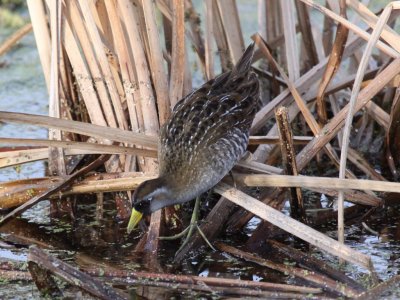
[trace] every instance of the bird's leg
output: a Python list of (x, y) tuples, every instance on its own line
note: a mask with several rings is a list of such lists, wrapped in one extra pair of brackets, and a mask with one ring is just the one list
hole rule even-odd
[(190, 223), (183, 231), (173, 236), (159, 237), (160, 240), (173, 240), (178, 239), (182, 237), (187, 233), (184, 243), (190, 238), (193, 233), (193, 230), (197, 225), (198, 216), (199, 212), (200, 201), (200, 197), (199, 195), (196, 199), (195, 204)]
[(177, 253), (188, 243), (190, 239), (193, 234), (194, 229), (198, 230), (201, 236), (209, 246), (211, 248), (215, 251), (215, 249), (208, 240), (205, 235), (200, 228), (197, 223), (200, 210), (200, 196), (198, 196), (197, 198), (196, 196), (195, 204), (191, 218), (190, 223), (187, 228), (180, 233), (177, 234), (173, 236), (165, 237), (160, 237), (161, 240), (172, 240), (177, 239), (182, 237), (187, 233), (186, 237), (182, 244), (178, 250)]

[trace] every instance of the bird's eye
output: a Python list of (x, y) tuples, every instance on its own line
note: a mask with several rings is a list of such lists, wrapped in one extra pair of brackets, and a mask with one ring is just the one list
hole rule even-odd
[(149, 197), (148, 199), (147, 197), (147, 201), (149, 201), (149, 202), (153, 200), (153, 197)]

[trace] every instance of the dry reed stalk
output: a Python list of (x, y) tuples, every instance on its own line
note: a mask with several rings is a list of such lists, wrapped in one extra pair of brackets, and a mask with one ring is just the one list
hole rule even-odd
[(207, 81), (215, 77), (214, 68), (214, 60), (213, 45), (214, 33), (214, 29), (213, 22), (214, 24), (213, 5), (213, 0), (207, 0), (204, 2), (205, 8), (205, 63), (206, 75)]
[[(133, 172), (128, 172), (126, 173), (105, 173), (87, 176), (80, 181), (72, 184), (70, 189), (62, 192), (62, 196), (67, 196), (76, 194), (101, 193), (105, 191), (115, 192), (123, 190), (123, 191), (132, 190), (145, 180), (148, 180), (154, 178), (154, 176), (144, 175), (143, 173)], [(11, 181), (1, 184), (0, 203), (0, 209), (7, 209), (16, 207), (28, 201), (33, 197), (43, 192), (52, 188), (57, 184), (62, 181), (62, 177), (43, 177), (39, 178), (34, 178)], [(55, 199), (59, 198), (59, 194), (49, 197)]]
[[(331, 81), (326, 90), (325, 93), (326, 96), (332, 96), (336, 98), (335, 93), (343, 90), (349, 87), (351, 87), (354, 81), (356, 75), (355, 73), (353, 74), (343, 76), (343, 78), (336, 78), (335, 82)], [(308, 91), (306, 91), (303, 97), (307, 103), (316, 99), (318, 90), (317, 86), (313, 85), (315, 86), (311, 87)], [(365, 79), (364, 83), (368, 83), (368, 80), (373, 79), (376, 75), (379, 69), (375, 68), (374, 69), (367, 71), (365, 75)], [(333, 114), (335, 115), (339, 110), (338, 108), (337, 111)]]
[(12, 166), (21, 165), (25, 163), (30, 162), (41, 160), (48, 159), (49, 153), (48, 148), (42, 148), (40, 149), (33, 149), (23, 150), (9, 151), (3, 152), (3, 153), (8, 156), (4, 158), (0, 158), (0, 168), (8, 167)]
[(184, 1), (180, 0), (172, 0), (172, 33), (171, 68), (170, 72), (169, 95), (172, 108), (182, 98), (183, 94), (183, 87), (185, 72), (185, 62), (187, 58), (185, 58), (185, 54), (184, 15)]
[[(272, 0), (267, 0), (265, 1), (266, 9), (266, 36), (268, 43), (272, 42), (274, 40), (281, 38), (282, 44), (279, 46), (284, 46), (283, 42), (284, 38), (282, 32), (282, 23), (280, 22), (280, 18), (275, 17), (277, 16), (281, 16), (280, 7), (280, 2), (279, 2)], [(284, 51), (284, 47), (280, 50)], [(274, 49), (276, 49), (275, 46)]]
[[(66, 52), (70, 60), (80, 94), (85, 104), (91, 123), (102, 126), (106, 126), (107, 122), (104, 117), (102, 109), (94, 85), (90, 72), (87, 68), (85, 60), (81, 55), (78, 43), (74, 36), (70, 24), (71, 22), (67, 15), (67, 22), (65, 22), (63, 39), (62, 41), (65, 46)], [(65, 10), (68, 15), (71, 10), (68, 6)], [(72, 1), (68, 1), (67, 4), (71, 6)], [(94, 66), (94, 64), (89, 64), (89, 66)], [(112, 116), (109, 120), (113, 120)], [(100, 100), (102, 99), (100, 95)], [(100, 90), (98, 90), (99, 94)]]
[(36, 179), (29, 179), (13, 181), (2, 183), (1, 187), (2, 187), (0, 195), (0, 209), (7, 209), (16, 207), (21, 205), (37, 195), (44, 192), (49, 189), (52, 185), (56, 184), (61, 181), (61, 177), (52, 177), (50, 178), (44, 177)]
[[(53, 140), (37, 139), (25, 139), (17, 138), (19, 139), (9, 138), (0, 138), (0, 143), (10, 145), (28, 145), (33, 146), (56, 147), (66, 149), (73, 149), (91, 151), (91, 153), (115, 154), (119, 154), (126, 155), (131, 154), (152, 157), (157, 157), (157, 151), (153, 150), (144, 149), (140, 149), (133, 147), (128, 147), (113, 145), (107, 145), (84, 142), (60, 141)], [(0, 158), (7, 158), (10, 156), (17, 156), (14, 154), (8, 156), (8, 153), (15, 153), (19, 151), (11, 151), (7, 153), (0, 152)]]
[(168, 86), (167, 75), (164, 68), (165, 63), (163, 59), (162, 50), (160, 43), (160, 38), (156, 21), (154, 4), (150, 1), (142, 0), (142, 4), (147, 31), (146, 31), (149, 43), (150, 69), (151, 67), (153, 81), (157, 97), (158, 112), (160, 124), (163, 125), (170, 115), (171, 108), (168, 90)]
[(37, 115), (6, 112), (0, 111), (0, 119), (8, 122), (25, 123), (50, 128), (57, 128), (64, 131), (68, 131), (97, 138), (110, 140), (123, 143), (125, 142), (131, 144), (147, 147), (151, 149), (157, 149), (157, 142), (156, 137), (147, 135), (140, 133), (136, 133), (129, 131), (125, 131), (117, 128), (113, 128), (75, 121), (60, 119)]
[[(51, 44), (51, 71), (49, 95), (49, 117), (61, 118), (60, 103), (60, 80), (59, 76), (60, 72), (59, 67), (61, 59), (60, 55), (61, 27), (61, 22), (62, 10), (61, 3), (54, 1), (48, 3), (50, 10), (50, 14)], [(49, 155), (48, 159), (49, 165), (49, 171), (51, 175), (61, 176), (66, 174), (65, 159), (62, 148), (49, 147)], [(56, 129), (49, 129), (48, 135), (50, 140), (56, 140), (60, 141), (62, 138), (62, 134), (60, 130)]]
[(326, 290), (333, 292), (337, 292), (342, 295), (348, 297), (353, 297), (359, 294), (358, 290), (354, 289), (332, 279), (326, 276), (313, 271), (297, 267), (290, 266), (280, 263), (276, 263), (258, 256), (255, 254), (243, 251), (228, 245), (221, 243), (217, 243), (216, 245), (218, 249), (245, 260), (250, 261), (265, 267), (296, 277), (300, 278), (309, 282)]
[(278, 254), (280, 258), (282, 254), (288, 259), (296, 261), (299, 264), (307, 268), (312, 270), (316, 270), (320, 273), (322, 273), (337, 281), (349, 286), (358, 292), (366, 291), (364, 287), (356, 281), (339, 270), (331, 266), (324, 261), (317, 258), (290, 246), (284, 244), (274, 240), (268, 240), (267, 242)]
[[(110, 98), (99, 66), (97, 62), (95, 53), (90, 42), (90, 37), (84, 23), (76, 1), (66, 1), (67, 21), (65, 25), (65, 36), (64, 43), (74, 71), (76, 79), (79, 85), (79, 89), (83, 97), (85, 103), (92, 123), (94, 124), (116, 128), (117, 127), (117, 121), (114, 114)], [(76, 39), (72, 33), (73, 29), (76, 34)], [(82, 53), (79, 49), (79, 45), (82, 49)], [(86, 64), (88, 69), (86, 69)]]
[[(385, 8), (378, 21), (365, 50), (359, 67), (357, 73), (349, 102), (349, 107), (346, 118), (343, 133), (340, 162), (339, 178), (344, 180), (346, 167), (348, 149), (350, 140), (351, 126), (353, 120), (353, 116), (356, 111), (356, 103), (360, 92), (362, 79), (366, 70), (368, 63), (370, 57), (374, 46), (377, 42), (384, 27), (393, 9), (393, 4), (388, 4)], [(338, 238), (339, 242), (344, 243), (344, 196), (343, 191), (339, 191), (338, 200)]]
[(302, 36), (302, 41), (306, 50), (305, 52), (308, 58), (306, 62), (307, 70), (312, 68), (310, 67), (317, 65), (319, 61), (315, 43), (311, 28), (310, 18), (308, 8), (305, 4), (299, 1), (295, 1), (296, 8), (297, 12), (300, 29)]
[[(249, 139), (249, 145), (269, 144), (279, 144), (280, 140), (278, 136), (250, 136)], [(306, 144), (313, 139), (312, 138), (311, 136), (294, 136), (292, 137), (293, 141), (293, 144), (297, 145)]]
[(122, 270), (110, 264), (95, 259), (86, 255), (79, 253), (77, 256), (77, 263), (82, 271), (95, 276), (106, 277), (110, 279), (114, 282), (118, 282), (124, 285), (140, 285), (163, 286), (164, 283), (168, 283), (169, 287), (174, 286), (177, 288), (186, 288), (186, 283), (189, 289), (202, 290), (201, 287), (205, 287), (209, 291), (219, 287), (225, 289), (225, 294), (228, 294), (232, 288), (251, 289), (261, 291), (290, 292), (306, 294), (311, 293), (321, 293), (321, 288), (308, 287), (296, 285), (284, 284), (261, 281), (258, 282), (254, 281), (232, 278), (212, 277), (213, 276), (205, 277), (181, 274), (164, 273), (157, 273), (141, 271), (138, 272), (134, 271)]
[(266, 1), (262, 0), (258, 0), (257, 3), (257, 20), (258, 30), (257, 30), (259, 33), (263, 38), (263, 39), (267, 40), (267, 6)]
[[(328, 120), (325, 102), (325, 92), (327, 87), (335, 74), (338, 70), (342, 59), (343, 53), (345, 48), (348, 35), (348, 29), (340, 23), (337, 28), (335, 40), (330, 54), (328, 63), (320, 84), (317, 95), (316, 102), (316, 107), (319, 123), (321, 127), (326, 124)], [(340, 0), (340, 14), (342, 18), (347, 18), (346, 13), (346, 9), (345, 0)]]
[[(346, 191), (345, 194), (346, 199), (351, 202), (367, 205), (378, 206), (382, 204), (381, 198), (376, 197), (374, 193), (367, 191), (364, 193), (353, 191)], [(249, 171), (264, 174), (274, 174), (279, 175), (283, 173), (282, 169), (270, 166), (265, 164), (250, 160), (251, 161), (241, 161), (237, 163), (237, 166)], [(337, 196), (337, 191), (328, 187), (313, 187), (315, 188), (308, 188), (313, 191), (331, 196)], [(376, 179), (380, 181), (380, 178)], [(358, 158), (356, 155), (356, 159)], [(363, 160), (361, 157), (361, 161)], [(373, 176), (370, 177), (374, 178)]]
[[(188, 47), (185, 43), (185, 57), (189, 59), (185, 59), (184, 82), (183, 80), (183, 96), (190, 94), (193, 91), (192, 82), (191, 61), (190, 63), (189, 58), (189, 52)], [(203, 74), (205, 74), (205, 65), (204, 61), (202, 65), (201, 63), (201, 69), (203, 70)], [(203, 54), (203, 58), (204, 60), (204, 56)]]
[[(283, 163), (285, 172), (288, 175), (292, 175), (297, 176), (298, 172), (295, 159), (296, 156), (293, 144), (292, 133), (288, 119), (288, 112), (286, 107), (281, 107), (277, 109), (275, 114), (281, 141), (280, 146), (281, 146), (282, 158)], [(299, 188), (290, 188), (290, 199), (291, 215), (292, 217), (301, 221), (304, 223), (307, 223), (304, 207), (303, 199), (301, 191)]]
[[(107, 42), (110, 49), (115, 49), (113, 42), (112, 24), (113, 23), (109, 22), (109, 18), (107, 9), (106, 4), (107, 1), (92, 1), (88, 3), (91, 5), (91, 9), (97, 26), (99, 30), (101, 35)], [(96, 9), (97, 13), (93, 13)]]
[(369, 177), (367, 178), (371, 178), (375, 180), (388, 181), (384, 177), (373, 168), (359, 152), (349, 147), (348, 152), (348, 159), (362, 171)]
[[(296, 158), (299, 169), (301, 169), (320, 151), (321, 147), (332, 139), (342, 127), (349, 108), (347, 104), (341, 111), (330, 120), (330, 122), (321, 129), (321, 134), (313, 138), (311, 142), (303, 148)], [(393, 61), (380, 73), (374, 78), (368, 86), (361, 90), (356, 103), (355, 112), (360, 110), (375, 95), (382, 90), (383, 87), (397, 74), (400, 67), (400, 58)]]
[[(258, 111), (253, 122), (251, 130), (252, 133), (259, 131), (265, 124), (270, 117), (272, 117), (275, 108), (280, 105), (286, 105), (291, 100), (290, 95), (291, 95), (289, 89), (286, 89)], [(317, 65), (293, 83), (299, 93), (303, 93), (311, 87), (322, 75), (328, 61), (328, 58), (325, 58)], [(346, 58), (359, 48), (362, 42), (361, 38), (356, 37), (350, 40), (343, 54), (343, 58)]]
[[(382, 205), (382, 200), (374, 196), (369, 195), (365, 193), (354, 190), (346, 190), (345, 195), (346, 200), (358, 204), (372, 206), (374, 207)], [(235, 230), (240, 230), (254, 215), (248, 212), (243, 215), (243, 210), (242, 212), (238, 211), (239, 212), (235, 214), (241, 216), (237, 217), (234, 215), (230, 218), (236, 221), (231, 221), (229, 226)], [(271, 203), (276, 199), (282, 198), (282, 190), (278, 187), (273, 188), (275, 189), (264, 191), (264, 192), (261, 198), (263, 203), (267, 204)], [(326, 188), (322, 187), (308, 187), (305, 189), (318, 193), (327, 195), (333, 197), (337, 197), (338, 191), (327, 186)], [(238, 182), (245, 183), (241, 180), (248, 177), (236, 174), (235, 176), (239, 176), (238, 178)], [(265, 167), (260, 167), (257, 171), (265, 172)], [(270, 174), (274, 174), (275, 170), (271, 170)], [(250, 237), (254, 240), (257, 240), (257, 236), (256, 238)], [(255, 168), (253, 167), (250, 169), (255, 170)], [(258, 183), (262, 184), (260, 180)], [(259, 230), (259, 227), (256, 229)], [(317, 186), (317, 184), (313, 185)], [(258, 186), (259, 188), (262, 186)]]
[[(146, 44), (142, 39), (148, 36), (142, 33), (146, 30), (144, 17), (140, 23), (140, 15), (138, 11), (141, 7), (134, 7), (132, 3), (128, 0), (118, 1), (119, 12), (122, 16), (122, 20), (126, 29), (132, 57), (135, 63), (135, 68), (137, 79), (138, 88), (140, 93), (140, 106), (143, 118), (144, 131), (146, 135), (152, 136), (156, 136), (159, 129), (159, 125), (154, 94), (152, 88), (150, 73), (145, 54)], [(150, 259), (155, 258), (153, 254), (158, 252), (159, 235), (161, 223), (161, 211), (152, 214), (149, 231), (152, 234), (147, 236), (146, 251)], [(146, 158), (141, 166), (142, 171), (153, 172), (157, 169), (156, 160)]]
[[(140, 99), (139, 99), (141, 111), (143, 116), (144, 132), (148, 135), (153, 136), (157, 135), (159, 129), (159, 125), (154, 95), (151, 86), (150, 72), (148, 67), (143, 45), (140, 35), (140, 29), (136, 23), (137, 17), (137, 13), (132, 4), (128, 0), (118, 1), (119, 12), (122, 14), (122, 20), (126, 28), (128, 28), (127, 33), (132, 56), (135, 63), (138, 87), (140, 94)], [(142, 167), (144, 171), (154, 171), (157, 167), (154, 160), (145, 159), (145, 163)]]
[[(99, 145), (100, 147), (95, 146), (98, 144), (84, 143), (79, 145), (73, 145), (71, 149), (69, 149), (70, 145), (63, 147), (63, 144), (58, 144), (56, 145), (62, 148), (66, 148), (64, 151), (65, 156), (73, 156), (91, 154), (109, 154), (132, 155), (141, 155), (145, 157), (153, 158), (157, 158), (157, 152), (153, 150), (141, 149), (134, 148), (130, 147), (125, 147), (106, 145)], [(2, 152), (7, 156), (0, 159), (0, 168), (1, 168), (19, 165), (29, 162), (48, 159), (48, 148), (37, 148), (39, 149), (20, 150), (16, 151)], [(70, 143), (68, 142), (60, 142), (63, 143)], [(76, 149), (78, 148), (84, 148), (82, 149)]]
[(236, 63), (241, 56), (244, 50), (244, 44), (242, 32), (235, 0), (221, 0), (216, 2), (222, 22), (222, 26), (224, 29), (227, 42), (230, 51), (230, 55), (233, 63)]
[[(66, 156), (82, 154), (113, 154), (134, 155), (157, 158), (157, 151), (153, 150), (136, 148), (131, 146), (127, 147), (122, 146), (98, 144), (83, 142), (58, 141), (39, 139), (26, 139), (0, 138), (0, 143), (11, 145), (24, 145), (49, 147), (50, 146), (62, 148), (66, 150), (65, 154)], [(49, 156), (44, 152), (46, 148), (38, 149), (25, 150), (17, 149), (12, 151), (0, 152), (0, 168), (24, 163), (34, 161), (45, 159)], [(279, 137), (275, 136), (251, 136), (249, 140), (249, 145), (272, 144), (279, 144)], [(313, 139), (312, 137), (294, 136), (293, 139), (293, 143), (299, 145), (306, 144)], [(363, 160), (361, 156), (357, 160)]]
[(265, 163), (261, 163), (257, 161), (253, 160), (249, 157), (248, 159), (243, 159), (239, 161), (236, 165), (237, 167), (241, 167), (245, 169), (251, 170), (253, 172), (265, 174), (281, 174), (283, 170), (280, 168), (274, 166), (268, 165)]
[[(327, 56), (327, 53), (331, 52), (332, 46), (334, 22), (330, 17), (326, 16), (324, 16), (324, 21), (322, 31), (322, 38), (318, 41), (322, 43), (322, 49), (320, 46), (320, 52), (321, 50), (320, 56), (323, 57)], [(335, 2), (333, 1), (327, 0), (326, 3), (327, 8), (333, 10), (331, 11), (339, 12), (339, 9), (334, 9), (335, 7), (338, 8)]]
[(379, 106), (373, 102), (372, 103), (371, 101), (366, 104), (366, 108), (369, 115), (386, 131), (388, 130), (389, 126), (390, 115), (386, 112)]
[(285, 46), (288, 75), (289, 79), (293, 82), (300, 77), (300, 67), (299, 60), (300, 56), (299, 54), (297, 41), (296, 30), (296, 15), (295, 6), (293, 0), (290, 0), (281, 2), (282, 10), (281, 8), (282, 16), (283, 27), (285, 42)]
[(230, 70), (231, 62), (229, 52), (229, 48), (227, 40), (226, 32), (225, 32), (221, 17), (216, 1), (212, 1), (213, 21), (213, 28), (215, 40), (220, 58), (222, 72), (226, 72), (226, 71)]
[(58, 192), (72, 184), (73, 181), (80, 177), (104, 164), (107, 161), (108, 157), (107, 155), (101, 155), (101, 156), (86, 166), (70, 175), (66, 175), (62, 180), (52, 185), (45, 191), (32, 198), (28, 201), (21, 205), (4, 216), (0, 220), (0, 225), (2, 225), (9, 221), (16, 216), (20, 215), (23, 212), (34, 205), (43, 200), (46, 199), (53, 194)]
[(49, 255), (38, 247), (32, 247), (29, 249), (28, 260), (28, 267), (35, 282), (39, 290), (44, 294), (48, 294), (62, 296), (62, 293), (58, 286), (50, 275), (55, 276), (84, 291), (92, 295), (97, 298), (107, 300), (112, 299), (121, 300), (126, 299), (126, 296), (115, 290), (106, 284), (84, 273), (62, 261)]
[[(393, 182), (388, 182), (360, 179), (340, 179), (328, 177), (295, 176), (277, 175), (264, 175), (260, 174), (256, 175), (242, 174), (235, 173), (235, 178), (239, 182), (251, 187), (297, 187), (309, 189), (321, 189), (350, 190), (354, 189), (359, 190), (400, 193), (400, 184)], [(73, 186), (72, 190), (64, 192), (67, 194), (80, 193), (88, 193), (95, 192), (97, 188), (104, 192), (123, 191), (133, 189), (141, 182), (155, 177), (154, 176), (144, 177), (140, 179), (132, 178), (120, 179), (120, 177), (113, 179), (102, 180), (100, 178), (93, 181), (93, 185), (88, 185), (86, 190), (76, 190)], [(380, 204), (378, 203), (369, 201), (364, 201), (363, 205), (370, 205), (375, 206)], [(124, 176), (132, 176), (136, 173), (120, 173)]]
[(321, 188), (341, 190), (351, 190), (351, 189), (368, 191), (369, 190), (381, 192), (400, 192), (400, 187), (399, 183), (395, 182), (359, 179), (341, 179), (330, 177), (297, 176), (275, 175), (253, 174), (240, 174), (234, 173), (238, 181), (248, 186), (259, 187), (263, 186), (278, 187), (290, 187), (313, 188)]
[(373, 266), (370, 257), (345, 246), (317, 231), (299, 222), (294, 220), (280, 212), (272, 208), (228, 185), (220, 183), (213, 189), (218, 193), (238, 205), (239, 205), (263, 219), (273, 224), (323, 250), (331, 254), (363, 267), (372, 272), (373, 272)]
[(75, 4), (79, 3), (80, 10), (83, 16), (88, 34), (89, 34), (92, 45), (100, 68), (103, 76), (110, 96), (118, 127), (122, 129), (127, 129), (128, 125), (122, 107), (120, 99), (115, 81), (116, 79), (113, 75), (105, 52), (103, 47), (98, 47), (95, 45), (101, 45), (103, 44), (92, 13), (88, 2), (79, 0), (77, 2), (74, 0), (73, 3)]
[[(257, 44), (265, 54), (269, 61), (278, 69), (281, 76), (286, 82), (290, 91), (293, 96), (295, 101), (303, 115), (308, 125), (315, 136), (318, 136), (320, 132), (320, 127), (313, 116), (303, 100), (300, 95), (300, 94), (291, 80), (287, 76), (280, 66), (276, 62), (269, 51), (264, 42), (259, 35), (252, 36)], [(338, 165), (338, 158), (331, 145), (327, 143), (325, 149), (326, 153), (335, 164)], [(354, 177), (350, 172), (346, 171), (346, 174), (351, 177)]]
[[(117, 7), (117, 3), (114, 1), (105, 1), (105, 4), (110, 23), (114, 25), (111, 27), (112, 32), (113, 42), (115, 46), (115, 50), (118, 57), (119, 67), (124, 88), (123, 94), (125, 97), (125, 101), (127, 105), (129, 114), (130, 127), (133, 132), (139, 132), (140, 122), (138, 116), (138, 111), (135, 106), (135, 101), (134, 96), (138, 97), (139, 95), (133, 91), (131, 87), (135, 81), (134, 72), (132, 68), (133, 64), (130, 57), (123, 31), (122, 25), (118, 16)], [(131, 171), (135, 170), (136, 156), (127, 156), (124, 168), (125, 171)]]
[[(362, 19), (365, 22), (373, 29), (377, 26), (378, 18), (374, 13), (369, 10), (367, 6), (366, 6), (361, 2), (353, 0), (347, 0), (346, 2)], [(397, 51), (400, 52), (400, 37), (398, 33), (387, 25), (385, 24), (384, 28), (381, 35), (382, 39), (386, 41), (389, 45)], [(390, 2), (393, 3), (394, 1)]]
[(71, 186), (71, 189), (64, 192), (63, 195), (83, 194), (101, 192), (112, 192), (127, 191), (136, 189), (138, 185), (147, 180), (155, 178), (156, 176), (145, 175), (141, 173), (135, 173), (129, 172), (129, 178), (127, 174), (123, 174), (124, 177), (121, 177), (109, 179), (91, 179), (89, 178), (82, 181)]
[(385, 154), (388, 165), (394, 179), (397, 181), (399, 175), (396, 166), (400, 160), (393, 154), (397, 152), (399, 143), (398, 140), (400, 127), (397, 121), (400, 117), (400, 88), (397, 88), (394, 96), (392, 105), (391, 110), (390, 119), (386, 136), (386, 152)]
[[(51, 56), (49, 98), (49, 117), (61, 118), (61, 97), (65, 94), (60, 88), (61, 79), (60, 74), (60, 66), (63, 65), (61, 55), (61, 40), (60, 36), (62, 30), (61, 26), (62, 14), (62, 8), (61, 3), (54, 1), (46, 1), (49, 10), (51, 39)], [(49, 147), (48, 152), (48, 171), (50, 175), (63, 176), (67, 174), (65, 156), (62, 148)], [(71, 205), (70, 201), (61, 202), (59, 201), (55, 201), (50, 204), (50, 216), (56, 216), (62, 211), (71, 213)], [(62, 140), (62, 133), (60, 130), (52, 128), (48, 130), (48, 135), (50, 140)]]
[(50, 59), (51, 55), (50, 34), (47, 22), (47, 18), (43, 1), (28, 0), (27, 4), (29, 11), (33, 28), (35, 38), (44, 75), (46, 83), (48, 90), (50, 87), (50, 69), (51, 61)]
[(399, 275), (395, 275), (388, 280), (381, 283), (359, 295), (354, 299), (359, 300), (373, 300), (381, 298), (380, 296), (386, 292), (395, 290), (400, 284), (400, 277)]
[[(371, 39), (371, 35), (357, 26), (353, 24), (349, 21), (336, 14), (330, 10), (316, 3), (312, 0), (300, 0), (315, 9), (328, 16), (334, 20), (342, 24), (346, 27), (365, 40), (368, 41)], [(376, 47), (384, 53), (391, 57), (396, 58), (400, 56), (400, 53), (389, 46), (385, 44), (380, 41), (376, 42)]]
[(0, 46), (0, 56), (4, 55), (6, 53), (19, 41), (26, 35), (29, 34), (32, 30), (32, 23), (28, 23), (19, 29), (4, 41)]
[[(185, 20), (189, 23), (190, 27), (186, 31), (186, 35), (189, 39), (197, 55), (203, 75), (206, 77), (205, 60), (205, 49), (204, 40), (202, 36), (202, 32), (200, 14), (196, 10), (191, 0), (185, 0)], [(191, 69), (189, 59), (186, 59), (186, 67), (190, 75)], [(184, 88), (184, 95), (188, 94), (192, 90), (186, 91)], [(191, 76), (187, 74), (184, 74), (191, 79)], [(187, 43), (185, 43), (185, 47), (187, 52)], [(185, 56), (189, 58), (188, 52)]]

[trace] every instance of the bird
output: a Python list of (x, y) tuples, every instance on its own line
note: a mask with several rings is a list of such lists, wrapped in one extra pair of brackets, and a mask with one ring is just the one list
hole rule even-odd
[(158, 147), (159, 177), (145, 181), (138, 186), (132, 195), (132, 212), (127, 228), (128, 233), (134, 229), (144, 215), (148, 215), (164, 207), (179, 204), (190, 201), (215, 186), (233, 167), (246, 151), (249, 138), (249, 131), (257, 110), (259, 99), (259, 85), (258, 78), (252, 70), (251, 65), (255, 47), (254, 42), (247, 48), (232, 70), (225, 72), (207, 82), (181, 99), (175, 106), (171, 115), (159, 131)]

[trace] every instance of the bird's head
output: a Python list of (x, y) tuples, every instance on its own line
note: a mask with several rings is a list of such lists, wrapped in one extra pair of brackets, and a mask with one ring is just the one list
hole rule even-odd
[(154, 212), (166, 206), (174, 204), (174, 197), (172, 196), (171, 189), (165, 184), (165, 180), (158, 178), (149, 180), (142, 183), (137, 187), (133, 195), (132, 200), (132, 210), (130, 219), (128, 225), (127, 229), (128, 233), (132, 231), (136, 226), (144, 215), (149, 215)]

